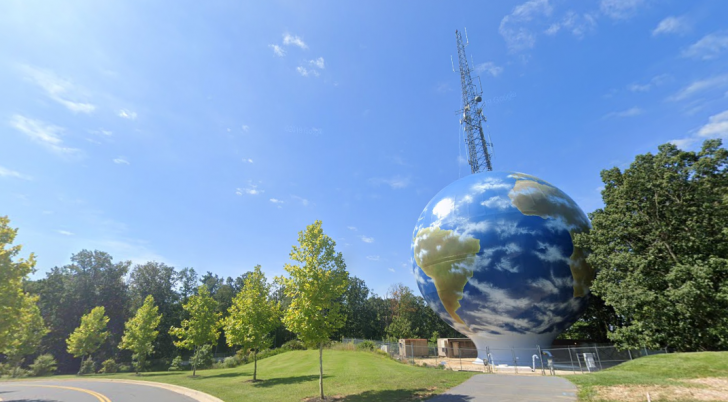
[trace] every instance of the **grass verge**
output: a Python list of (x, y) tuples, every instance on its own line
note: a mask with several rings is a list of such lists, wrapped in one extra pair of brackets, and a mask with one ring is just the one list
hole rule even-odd
[(700, 352), (696, 353), (674, 353), (642, 357), (596, 373), (580, 375), (571, 375), (566, 377), (579, 387), (579, 399), (585, 401), (646, 401), (646, 394), (650, 392), (651, 401), (728, 401), (728, 352)]
[[(298, 401), (318, 395), (318, 350), (293, 351), (270, 357), (258, 362), (258, 378), (263, 380), (252, 384), (253, 363), (234, 368), (223, 369), (198, 370), (197, 378), (190, 378), (192, 371), (178, 372), (152, 372), (137, 376), (129, 374), (94, 375), (87, 378), (113, 378), (160, 382), (182, 386), (201, 391), (217, 397), (227, 402), (248, 401)], [(336, 401), (355, 402), (396, 401), (415, 401), (444, 391), (461, 383), (476, 373), (458, 372), (411, 366), (396, 362), (387, 357), (368, 352), (325, 350), (323, 358), (324, 364), (324, 390), (327, 397), (337, 397)], [(74, 376), (56, 376), (60, 377), (79, 378)]]

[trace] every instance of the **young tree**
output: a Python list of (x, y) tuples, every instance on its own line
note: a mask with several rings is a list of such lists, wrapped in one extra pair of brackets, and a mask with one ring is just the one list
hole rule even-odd
[(48, 333), (48, 329), (45, 327), (44, 322), (37, 304), (38, 296), (31, 296), (26, 294), (23, 301), (23, 305), (21, 312), (22, 319), (19, 320), (19, 325), (11, 336), (9, 341), (6, 347), (0, 351), (7, 356), (8, 363), (17, 369), (22, 365), (25, 356), (35, 353), (40, 345), (42, 338)]
[(22, 287), (24, 279), (34, 270), (35, 262), (35, 256), (31, 253), (28, 259), (15, 259), (22, 249), (21, 245), (11, 246), (17, 233), (17, 229), (13, 229), (8, 226), (10, 221), (6, 216), (0, 216), (0, 351), (8, 346), (9, 339), (17, 330), (26, 297)]
[[(183, 309), (189, 314), (190, 318), (182, 321), (180, 328), (174, 327), (170, 328), (170, 334), (180, 339), (174, 342), (176, 347), (188, 349), (194, 349), (195, 355), (202, 345), (209, 344), (216, 342), (220, 335), (219, 328), (220, 313), (216, 312), (217, 302), (211, 297), (208, 288), (205, 285), (198, 287), (197, 294), (190, 297), (187, 303), (183, 305)], [(196, 375), (197, 359), (193, 359), (193, 377)]]
[(159, 333), (157, 329), (160, 323), (162, 316), (158, 312), (158, 307), (154, 305), (154, 298), (149, 294), (145, 300), (143, 305), (139, 308), (135, 316), (125, 323), (126, 329), (119, 348), (133, 351), (133, 358), (136, 362), (135, 366), (137, 375), (144, 368), (147, 356), (154, 352), (153, 344)]
[(67, 351), (75, 357), (81, 357), (82, 364), (85, 356), (90, 356), (96, 352), (107, 338), (109, 334), (106, 327), (110, 319), (105, 314), (105, 308), (102, 306), (97, 306), (81, 318), (81, 323), (69, 337), (67, 340)]
[(575, 245), (592, 250), (587, 260), (598, 272), (591, 291), (603, 299), (605, 304), (612, 307), (619, 320), (608, 334), (609, 338), (623, 348), (647, 347), (654, 348), (669, 347), (684, 351), (707, 350), (725, 350), (728, 346), (728, 229), (728, 150), (721, 148), (721, 140), (707, 140), (699, 152), (683, 151), (671, 144), (660, 145), (658, 154), (638, 155), (628, 169), (621, 171), (617, 168), (602, 171), (604, 207), (591, 213), (592, 231), (576, 235)]
[(258, 264), (245, 280), (242, 290), (235, 296), (229, 309), (229, 315), (223, 322), (227, 342), (229, 346), (237, 345), (252, 349), (254, 357), (254, 366), (253, 381), (257, 381), (257, 351), (270, 346), (272, 340), (269, 335), (277, 327), (280, 314), (280, 305), (272, 298), (270, 293), (271, 285), (267, 283), (266, 278)]
[(310, 345), (319, 345), (320, 397), (324, 400), (323, 379), (323, 365), (322, 361), (323, 347), (333, 333), (344, 325), (345, 317), (340, 299), (348, 286), (348, 273), (341, 253), (335, 251), (335, 242), (322, 232), (321, 221), (317, 221), (313, 224), (308, 226), (305, 231), (299, 232), (299, 246), (293, 246), (289, 258), (303, 265), (286, 264), (285, 269), (290, 277), (280, 279), (284, 284), (284, 290), (291, 299), (291, 304), (284, 314), (283, 321), (287, 328), (298, 335), (299, 339)]

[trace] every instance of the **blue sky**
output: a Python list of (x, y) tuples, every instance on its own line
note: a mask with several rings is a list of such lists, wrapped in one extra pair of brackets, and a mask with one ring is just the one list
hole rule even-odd
[(0, 211), (21, 229), (17, 241), (38, 255), (38, 274), (68, 262), (71, 254), (84, 248), (106, 250), (117, 259), (160, 261), (234, 277), (261, 263), (268, 277), (281, 274), (298, 232), (318, 218), (342, 251), (350, 271), (382, 295), (393, 282), (416, 287), (409, 265), (412, 230), (423, 208), (442, 187), (468, 173), (456, 110), (460, 109), (459, 75), (452, 72), (450, 56), (456, 54), (454, 29), (468, 28), (468, 50), (482, 79), (489, 133), (495, 145), (494, 169), (530, 173), (559, 186), (588, 213), (601, 205), (599, 170), (628, 164), (635, 156), (671, 140), (688, 149), (708, 138), (728, 136), (728, 3), (720, 1), (595, 0), (589, 1), (535, 0), (463, 3), (407, 2), (68, 1), (2, 1), (0, 7)]

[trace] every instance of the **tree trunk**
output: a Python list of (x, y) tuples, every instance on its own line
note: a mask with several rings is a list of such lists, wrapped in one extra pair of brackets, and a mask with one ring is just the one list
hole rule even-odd
[(324, 395), (323, 382), (323, 368), (322, 361), (323, 343), (320, 343), (319, 349), (319, 353), (320, 373), (319, 385), (320, 387), (320, 397), (321, 399), (325, 399)]
[(195, 352), (194, 352), (192, 361), (193, 365), (193, 377), (196, 376), (196, 368), (198, 353), (198, 348), (196, 345), (195, 350)]
[(257, 349), (254, 349), (254, 366), (253, 381), (254, 383), (257, 379)]
[(81, 365), (77, 374), (78, 376), (82, 375), (82, 372), (84, 360), (85, 356), (83, 354), (81, 357)]

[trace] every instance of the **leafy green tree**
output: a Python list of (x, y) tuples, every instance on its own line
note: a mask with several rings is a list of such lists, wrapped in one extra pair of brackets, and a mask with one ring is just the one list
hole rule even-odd
[(281, 278), (286, 293), (292, 300), (283, 317), (284, 324), (304, 342), (310, 345), (319, 345), (320, 397), (324, 400), (323, 377), (323, 346), (337, 330), (345, 324), (345, 317), (340, 299), (346, 290), (349, 279), (342, 253), (335, 251), (335, 242), (323, 232), (320, 220), (308, 226), (305, 231), (299, 232), (299, 246), (294, 245), (290, 254), (290, 259), (302, 265), (285, 264), (285, 270), (289, 273), (289, 278)]
[(154, 352), (153, 344), (159, 333), (157, 329), (160, 323), (162, 317), (158, 311), (158, 307), (154, 305), (154, 298), (149, 294), (145, 300), (143, 305), (139, 308), (135, 316), (126, 322), (126, 329), (119, 347), (133, 352), (133, 358), (136, 362), (135, 366), (137, 375), (139, 375), (140, 370), (144, 368), (148, 356)]
[(26, 297), (23, 291), (23, 281), (34, 270), (35, 258), (32, 252), (27, 259), (18, 259), (17, 256), (22, 249), (21, 245), (12, 245), (17, 233), (17, 229), (13, 229), (8, 226), (10, 222), (6, 216), (0, 216), (0, 351), (8, 345), (9, 339), (17, 331)]
[(36, 353), (43, 337), (47, 334), (48, 330), (44, 324), (40, 311), (36, 303), (39, 297), (33, 296), (25, 294), (23, 302), (23, 306), (21, 310), (21, 318), (7, 345), (1, 352), (7, 356), (7, 360), (9, 364), (16, 368), (15, 373), (22, 364), (26, 356)]
[(587, 261), (599, 271), (591, 288), (621, 319), (607, 335), (622, 348), (645, 347), (649, 348), (668, 347), (684, 351), (707, 350), (726, 350), (728, 344), (728, 228), (728, 150), (721, 148), (721, 140), (707, 140), (699, 152), (683, 151), (670, 144), (661, 145), (657, 154), (638, 155), (630, 167), (621, 172), (618, 168), (602, 171), (604, 207), (590, 214), (593, 228), (590, 232), (576, 235), (575, 244), (591, 250)]
[[(210, 292), (206, 286), (202, 285), (197, 290), (197, 295), (190, 296), (187, 303), (183, 304), (183, 309), (189, 314), (190, 318), (183, 320), (180, 328), (174, 327), (170, 328), (170, 334), (180, 339), (174, 342), (175, 346), (186, 349), (193, 349), (196, 355), (201, 346), (213, 343), (217, 341), (220, 335), (220, 313), (216, 312), (217, 306), (217, 302), (210, 296)], [(197, 363), (193, 364), (193, 376), (196, 376)], [(197, 362), (197, 359), (193, 359), (193, 363)]]
[(67, 351), (75, 357), (80, 357), (83, 365), (84, 357), (89, 356), (96, 352), (107, 339), (109, 335), (107, 327), (110, 318), (105, 315), (105, 308), (102, 306), (98, 306), (82, 317), (80, 326), (73, 332), (67, 340)]
[(280, 305), (270, 296), (271, 285), (267, 283), (266, 278), (258, 264), (245, 280), (242, 291), (238, 293), (232, 301), (228, 316), (223, 324), (227, 340), (229, 346), (237, 345), (253, 351), (254, 365), (253, 381), (257, 381), (257, 351), (271, 346), (272, 340), (270, 334), (278, 325), (280, 314)]
[(177, 349), (169, 332), (169, 328), (180, 323), (183, 317), (183, 313), (180, 294), (176, 290), (180, 277), (173, 267), (157, 262), (148, 262), (144, 264), (136, 265), (131, 272), (129, 280), (129, 288), (131, 311), (136, 311), (143, 305), (147, 296), (151, 295), (162, 317), (159, 326), (159, 335), (153, 342), (154, 356), (162, 357), (175, 355)]
[(44, 279), (28, 283), (26, 287), (27, 291), (40, 296), (39, 305), (44, 320), (50, 330), (49, 334), (43, 339), (42, 348), (50, 353), (57, 359), (60, 371), (69, 371), (77, 368), (78, 361), (67, 352), (66, 340), (80, 322), (82, 316), (98, 306), (103, 306), (108, 317), (109, 337), (98, 352), (100, 358), (111, 357), (118, 352), (118, 344), (123, 334), (124, 324), (133, 312), (130, 308), (128, 288), (126, 278), (131, 263), (127, 261), (114, 262), (109, 254), (99, 250), (93, 251), (83, 250), (71, 256), (71, 264), (51, 268)]

